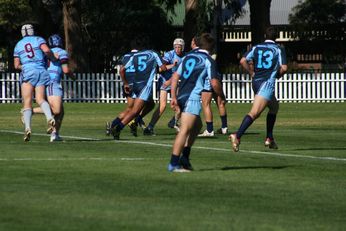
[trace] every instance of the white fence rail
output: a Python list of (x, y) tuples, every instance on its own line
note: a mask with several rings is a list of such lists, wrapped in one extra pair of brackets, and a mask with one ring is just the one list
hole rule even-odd
[[(276, 95), (279, 101), (284, 102), (345, 102), (346, 98), (346, 86), (345, 73), (288, 73), (276, 83)], [(121, 89), (122, 83), (119, 75), (108, 73), (89, 73), (85, 74), (76, 74), (78, 80), (74, 81), (64, 77), (62, 83), (64, 91), (64, 98), (65, 102), (97, 102), (104, 103), (125, 102)], [(223, 89), (228, 102), (239, 103), (251, 103), (254, 96), (251, 87), (251, 81), (248, 75), (244, 74), (223, 74)], [(19, 77), (19, 73), (2, 73), (0, 76), (0, 103), (6, 103), (21, 102), (20, 86), (18, 81)], [(155, 89), (153, 93), (155, 101), (159, 96)], [(156, 89), (156, 81), (153, 88)]]

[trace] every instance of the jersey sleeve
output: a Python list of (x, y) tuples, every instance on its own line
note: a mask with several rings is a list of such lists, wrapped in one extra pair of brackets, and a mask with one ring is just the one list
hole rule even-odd
[(37, 37), (37, 43), (39, 48), (42, 44), (46, 44), (46, 40), (41, 37)]
[(18, 44), (17, 44), (14, 49), (14, 55), (13, 53), (14, 58), (18, 58), (19, 56), (19, 52), (20, 52), (18, 48)]
[(211, 57), (207, 59), (208, 61), (206, 62), (208, 77), (211, 79), (220, 79), (218, 78), (218, 74), (217, 72), (215, 60), (214, 61)]
[(183, 61), (179, 64), (179, 65), (176, 71), (176, 72), (180, 77), (182, 75)]
[(133, 56), (125, 63), (123, 63), (124, 68), (127, 69), (132, 65), (133, 65), (133, 57), (135, 56)]
[(172, 57), (171, 52), (166, 52), (163, 57), (164, 58), (162, 58), (164, 63), (169, 64), (171, 64)]
[(163, 65), (163, 61), (159, 55), (155, 52), (153, 52), (154, 56), (158, 66), (159, 66), (159, 67)]
[(63, 64), (69, 63), (68, 62), (69, 58), (68, 54), (65, 50), (61, 50), (59, 53), (59, 59), (62, 65)]
[(245, 57), (247, 61), (250, 61), (254, 59), (254, 53), (255, 47), (253, 47), (249, 52), (245, 53), (244, 57)]

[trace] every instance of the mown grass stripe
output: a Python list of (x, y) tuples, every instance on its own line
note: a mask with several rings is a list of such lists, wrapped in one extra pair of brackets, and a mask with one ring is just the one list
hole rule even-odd
[[(308, 155), (301, 155), (285, 153), (273, 152), (254, 151), (246, 150), (240, 150), (241, 154), (247, 154), (245, 153), (255, 154), (268, 155), (272, 156), (301, 158), (310, 159), (321, 160), (346, 162), (346, 158), (328, 157), (329, 156), (323, 157), (314, 156)], [(172, 145), (168, 144), (161, 144), (153, 142), (141, 141), (126, 141), (118, 140), (117, 143), (138, 144), (155, 146), (168, 147), (172, 147)], [(221, 148), (217, 148), (198, 146), (193, 146), (194, 149), (197, 149), (215, 151), (228, 152), (232, 154), (233, 154), (230, 147), (230, 149)], [(75, 139), (90, 141), (100, 141), (103, 139), (91, 138), (87, 137), (69, 136), (61, 136), (62, 138)], [(24, 133), (18, 131), (4, 130), (0, 130), (1, 133), (23, 134)], [(45, 134), (35, 133), (36, 136), (50, 136), (46, 134)]]

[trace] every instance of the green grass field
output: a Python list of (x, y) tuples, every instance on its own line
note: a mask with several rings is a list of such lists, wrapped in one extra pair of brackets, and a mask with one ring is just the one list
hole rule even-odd
[[(122, 133), (120, 142), (104, 136), (104, 122), (112, 119), (125, 106), (120, 104), (65, 104), (66, 114), (61, 134), (66, 142), (50, 143), (45, 131), (45, 121), (42, 115), (34, 116), (32, 140), (24, 144), (19, 114), (20, 104), (0, 104), (0, 230), (34, 230), (240, 230), (345, 230), (346, 224), (346, 103), (329, 104), (282, 104), (275, 131), (279, 150), (266, 150), (263, 145), (265, 133), (265, 115), (258, 119), (243, 137), (239, 153), (233, 153), (226, 136), (219, 135), (213, 138), (198, 138), (192, 150), (191, 157), (195, 171), (188, 173), (169, 173), (166, 168), (169, 161), (175, 132), (165, 126), (172, 114), (169, 108), (156, 127), (157, 136), (145, 137), (141, 134), (137, 137), (132, 137), (127, 127)], [(229, 127), (232, 132), (237, 129), (244, 115), (250, 108), (250, 104), (228, 104)], [(220, 120), (215, 110), (215, 128), (219, 128)]]

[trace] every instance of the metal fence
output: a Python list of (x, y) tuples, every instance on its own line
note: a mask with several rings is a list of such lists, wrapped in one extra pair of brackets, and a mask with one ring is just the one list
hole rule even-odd
[[(291, 73), (285, 74), (282, 78), (277, 81), (276, 88), (276, 95), (279, 101), (284, 102), (344, 102), (346, 99), (346, 88), (345, 73), (325, 73), (314, 72), (310, 73)], [(87, 73), (83, 74), (76, 74), (78, 80), (74, 81), (65, 77), (61, 80), (64, 91), (64, 102), (93, 102), (106, 103), (125, 102), (125, 98), (123, 97), (121, 88), (122, 82), (119, 75), (110, 73)], [(224, 74), (222, 83), (224, 92), (226, 96), (227, 101), (233, 103), (247, 103), (252, 102), (254, 96), (251, 87), (251, 82), (250, 77), (246, 74)], [(2, 73), (0, 76), (0, 103), (16, 103), (21, 102), (21, 97), (18, 73)], [(153, 94), (154, 99), (158, 100), (158, 94), (156, 90), (156, 81), (155, 79)]]

